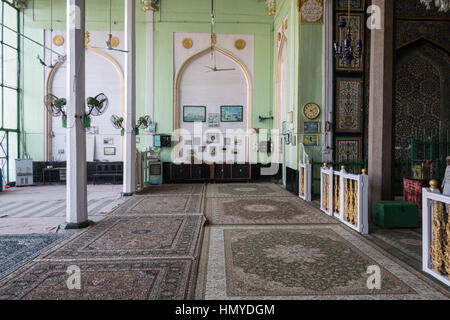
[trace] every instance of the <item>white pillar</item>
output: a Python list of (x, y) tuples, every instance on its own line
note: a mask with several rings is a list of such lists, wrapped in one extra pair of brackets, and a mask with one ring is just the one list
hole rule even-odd
[(76, 229), (89, 226), (87, 206), (87, 176), (86, 153), (86, 132), (84, 126), (85, 104), (85, 46), (84, 42), (85, 32), (85, 0), (67, 0), (67, 36), (68, 40), (67, 73), (66, 93), (68, 102), (67, 125), (67, 212), (66, 222), (61, 227), (65, 229)]
[[(148, 9), (147, 14), (147, 68), (147, 113), (155, 122), (154, 115), (154, 11)], [(147, 135), (147, 147), (153, 147), (153, 135)]]
[(136, 138), (134, 130), (134, 127), (136, 123), (136, 81), (135, 77), (136, 63), (136, 54), (135, 50), (136, 44), (136, 30), (135, 26), (136, 4), (134, 0), (124, 0), (125, 14), (125, 50), (129, 52), (125, 54), (125, 99), (126, 103), (125, 112), (125, 139), (124, 150), (125, 154), (124, 159), (124, 172), (123, 195), (126, 196), (130, 196), (135, 192), (136, 186)]

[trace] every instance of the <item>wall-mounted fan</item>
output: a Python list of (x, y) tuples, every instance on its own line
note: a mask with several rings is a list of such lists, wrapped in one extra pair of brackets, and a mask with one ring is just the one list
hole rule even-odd
[(87, 104), (88, 110), (86, 115), (89, 116), (99, 116), (105, 113), (109, 105), (109, 101), (105, 94), (101, 93), (94, 97), (88, 97), (87, 100)]
[(136, 131), (136, 135), (139, 135), (139, 129), (144, 129), (148, 127), (149, 127), (152, 122), (150, 116), (146, 115), (148, 116), (143, 116), (138, 119), (135, 129)]
[(111, 0), (110, 0), (109, 5), (109, 23), (110, 27), (109, 28), (109, 32), (108, 37), (106, 41), (106, 47), (94, 47), (94, 48), (110, 50), (111, 51), (116, 51), (126, 53), (128, 53), (128, 51), (119, 49), (113, 47), (112, 42), (113, 38), (112, 31), (112, 4)]
[(56, 96), (52, 94), (48, 94), (45, 98), (44, 102), (46, 107), (48, 111), (53, 117), (57, 117), (61, 116), (62, 118), (62, 124), (63, 128), (67, 128), (67, 114), (66, 110), (67, 100), (64, 98), (59, 98)]
[(99, 116), (105, 113), (108, 108), (109, 104), (109, 101), (105, 94), (101, 93), (94, 97), (88, 97), (87, 100), (87, 106), (88, 110), (86, 111), (84, 121), (84, 125), (87, 129), (88, 128), (90, 127), (91, 121), (90, 117), (93, 116)]
[[(151, 117), (147, 115), (148, 116), (143, 116), (138, 119), (135, 128), (134, 126), (135, 135), (139, 135), (139, 129), (144, 129), (150, 126), (152, 123)], [(124, 118), (116, 115), (113, 115), (110, 120), (114, 128), (122, 130), (121, 131), (121, 135), (124, 136)]]
[(124, 136), (124, 125), (123, 127), (124, 118), (116, 115), (112, 115), (110, 119), (110, 120), (112, 124), (115, 129), (120, 129), (121, 131), (121, 136)]

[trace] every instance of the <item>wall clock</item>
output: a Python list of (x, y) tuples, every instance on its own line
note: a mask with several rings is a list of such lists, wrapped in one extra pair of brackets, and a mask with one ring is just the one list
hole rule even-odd
[(311, 120), (313, 120), (317, 118), (320, 114), (320, 106), (315, 103), (307, 103), (303, 108), (303, 113), (305, 117)]

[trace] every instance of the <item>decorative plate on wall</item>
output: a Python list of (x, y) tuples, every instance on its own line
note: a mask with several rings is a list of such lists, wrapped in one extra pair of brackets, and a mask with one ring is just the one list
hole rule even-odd
[(313, 120), (317, 118), (320, 114), (320, 106), (315, 103), (307, 103), (303, 108), (303, 113), (305, 117), (311, 120)]
[(245, 40), (241, 39), (239, 39), (235, 42), (235, 46), (238, 50), (242, 50), (246, 47), (246, 43)]
[(185, 38), (182, 42), (182, 44), (185, 49), (189, 49), (192, 48), (193, 44), (193, 40), (189, 38)]
[(58, 35), (54, 37), (53, 40), (54, 45), (59, 47), (63, 45), (64, 43), (64, 37), (60, 35)]
[(120, 42), (118, 38), (114, 36), (112, 36), (111, 41), (111, 46), (114, 47), (114, 48), (118, 46)]

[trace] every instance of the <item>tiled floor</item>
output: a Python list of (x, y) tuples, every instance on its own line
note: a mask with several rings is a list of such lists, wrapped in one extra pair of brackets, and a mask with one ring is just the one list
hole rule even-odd
[[(18, 234), (41, 233), (55, 233), (59, 225), (65, 221), (66, 209), (66, 187), (61, 185), (52, 185), (48, 186), (37, 186), (17, 188), (12, 188), (0, 193), (0, 234)], [(126, 200), (120, 196), (123, 187), (119, 185), (88, 185), (88, 204), (89, 218), (96, 222), (113, 209)]]

